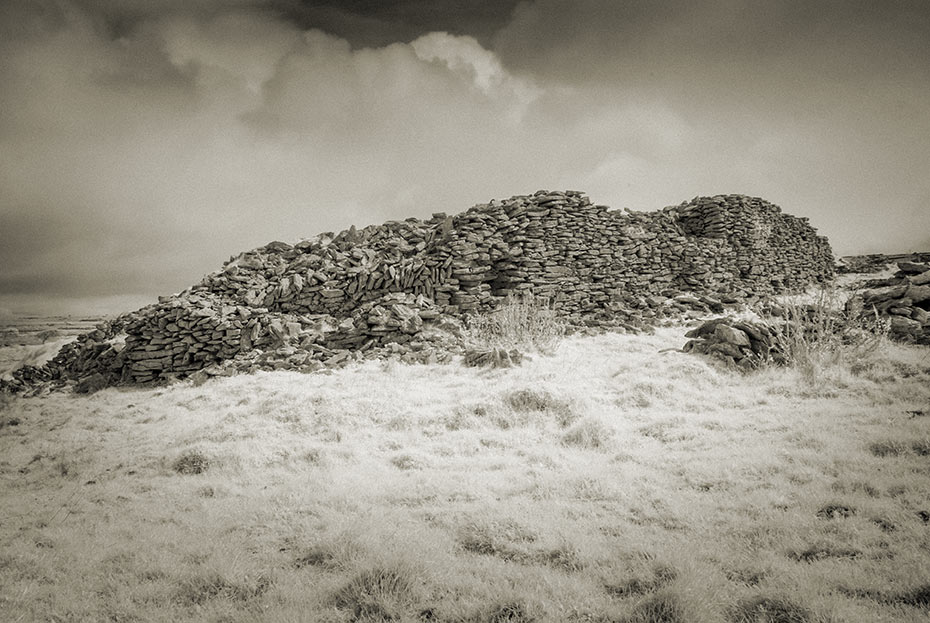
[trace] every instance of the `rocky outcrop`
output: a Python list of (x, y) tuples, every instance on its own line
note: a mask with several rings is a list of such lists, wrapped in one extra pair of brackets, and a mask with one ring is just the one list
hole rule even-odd
[(930, 263), (930, 252), (913, 252), (915, 253), (892, 254), (875, 254), (855, 256), (843, 256), (837, 260), (837, 272), (841, 274), (850, 273), (876, 273), (886, 269), (893, 264)]
[(922, 344), (930, 344), (930, 265), (906, 261), (898, 264), (900, 276), (873, 283), (874, 287), (859, 292), (847, 303), (847, 308), (860, 308), (864, 314), (876, 313), (887, 320), (890, 336), (898, 340)]
[[(616, 211), (592, 203), (582, 192), (542, 192), (492, 201), (454, 216), (438, 213), (428, 220), (410, 219), (336, 233), (324, 233), (292, 245), (278, 242), (234, 256), (223, 267), (185, 291), (120, 319), (60, 357), (53, 375), (74, 378), (102, 372), (116, 381), (145, 383), (238, 363), (240, 369), (252, 369), (276, 352), (272, 366), (307, 369), (356, 357), (358, 353), (391, 351), (428, 360), (440, 352), (429, 345), (447, 343), (455, 320), (469, 313), (493, 310), (508, 296), (543, 297), (570, 322), (582, 324), (600, 320), (631, 327), (672, 310), (711, 309), (741, 297), (795, 290), (832, 277), (833, 260), (829, 245), (804, 219), (786, 215), (776, 206), (761, 199), (737, 195), (702, 197), (652, 213)], [(121, 344), (110, 343), (118, 333), (126, 336)]]
[(743, 321), (725, 317), (708, 320), (686, 333), (684, 337), (691, 338), (684, 346), (682, 351), (713, 356), (727, 363), (736, 365), (744, 369), (753, 369), (767, 363), (785, 363), (784, 355), (779, 349), (777, 335), (773, 332), (772, 327), (764, 323)]

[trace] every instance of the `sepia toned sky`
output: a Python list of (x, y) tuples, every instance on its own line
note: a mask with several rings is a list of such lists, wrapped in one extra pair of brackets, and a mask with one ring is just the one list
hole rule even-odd
[(86, 313), (127, 311), (193, 284), (233, 255), (276, 239), (291, 243), (313, 234), (442, 211), (453, 213), (491, 199), (547, 189), (576, 189), (609, 206), (651, 211), (701, 195), (740, 193), (763, 197), (792, 214), (807, 216), (840, 255), (930, 249), (930, 3), (925, 0), (475, 0), (331, 0), (6, 0), (0, 4), (0, 312)]

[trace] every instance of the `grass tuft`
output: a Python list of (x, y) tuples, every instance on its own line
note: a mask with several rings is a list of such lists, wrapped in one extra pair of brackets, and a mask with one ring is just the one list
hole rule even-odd
[(323, 542), (315, 543), (307, 547), (299, 549), (300, 553), (294, 561), (294, 567), (298, 569), (309, 567), (315, 567), (330, 570), (348, 569), (352, 567), (362, 554), (363, 550), (358, 542), (346, 534), (342, 534), (331, 540)]
[(478, 615), (475, 619), (475, 623), (532, 623), (536, 619), (529, 614), (525, 606), (519, 603), (507, 603), (499, 605), (495, 605), (491, 607), (485, 612)]
[(180, 456), (173, 462), (172, 467), (176, 473), (187, 475), (194, 475), (204, 473), (210, 466), (210, 461), (204, 454), (197, 450), (188, 450)]
[(314, 567), (331, 568), (335, 567), (336, 556), (332, 549), (320, 546), (313, 546), (294, 561), (294, 567), (299, 569), (310, 566)]
[(467, 347), (486, 350), (496, 348), (526, 350), (535, 350), (541, 353), (553, 353), (564, 338), (566, 330), (565, 322), (548, 304), (546, 300), (527, 296), (520, 298), (509, 295), (497, 309), (487, 314), (475, 314), (468, 319), (465, 335)]
[(838, 591), (853, 598), (872, 600), (879, 603), (897, 606), (907, 606), (930, 610), (930, 584), (923, 584), (908, 590), (898, 591), (886, 591), (862, 588), (852, 588), (840, 586)]
[(568, 572), (572, 573), (580, 571), (585, 568), (585, 563), (580, 557), (578, 552), (575, 548), (568, 544), (563, 544), (558, 547), (551, 549), (537, 552), (534, 558), (539, 562), (548, 566)]
[(833, 519), (850, 517), (856, 513), (856, 509), (846, 505), (840, 504), (829, 504), (820, 508), (816, 513), (816, 517), (823, 519)]
[(406, 453), (402, 453), (394, 456), (390, 460), (391, 464), (395, 466), (398, 469), (404, 471), (418, 469), (422, 467), (422, 462), (414, 456)]
[(687, 616), (687, 612), (681, 599), (677, 594), (669, 591), (664, 591), (652, 595), (636, 605), (629, 616), (628, 623), (690, 623), (691, 619)]
[(926, 609), (930, 608), (930, 584), (925, 584), (895, 595), (893, 602), (915, 607)]
[(926, 456), (930, 455), (930, 437), (925, 437), (913, 442), (911, 445), (911, 450), (916, 454), (920, 456)]
[(568, 426), (577, 419), (578, 415), (569, 401), (555, 396), (548, 391), (528, 388), (523, 388), (507, 392), (503, 397), (504, 403), (515, 412), (524, 414), (531, 413), (545, 413), (551, 415), (562, 428)]
[(759, 595), (747, 599), (741, 600), (730, 613), (729, 619), (730, 623), (807, 623), (811, 620), (812, 616), (809, 610), (783, 597), (770, 597)]
[(731, 568), (725, 570), (725, 575), (728, 580), (748, 586), (758, 586), (770, 573), (767, 569), (749, 568), (744, 567), (742, 568)]
[(418, 596), (418, 583), (412, 570), (401, 565), (375, 567), (361, 572), (335, 593), (332, 600), (334, 607), (351, 612), (355, 621), (393, 621), (403, 619), (405, 615), (410, 615)]
[(261, 596), (271, 587), (271, 581), (265, 576), (260, 576), (251, 582), (232, 582), (217, 572), (194, 576), (182, 581), (175, 593), (175, 601), (185, 607), (199, 606), (211, 600), (220, 599), (241, 602), (251, 601)]
[(647, 574), (639, 574), (619, 582), (605, 584), (604, 588), (609, 595), (623, 598), (638, 595), (642, 595), (656, 592), (674, 581), (678, 576), (678, 572), (672, 567), (662, 564), (654, 564)]
[(810, 563), (822, 560), (834, 558), (847, 558), (854, 559), (862, 556), (862, 551), (854, 548), (849, 548), (837, 547), (827, 544), (820, 544), (810, 546), (800, 550), (791, 550), (786, 554), (789, 558), (798, 562)]
[(604, 450), (609, 448), (614, 437), (614, 431), (599, 420), (594, 418), (585, 418), (575, 424), (564, 433), (561, 440), (563, 445), (577, 447), (585, 449)]
[(459, 544), (465, 551), (476, 554), (495, 557), (505, 560), (514, 560), (526, 558), (526, 552), (513, 547), (512, 543), (530, 543), (536, 541), (536, 535), (518, 524), (509, 521), (507, 522), (475, 523), (468, 523), (459, 530), (458, 539)]
[(907, 444), (899, 440), (893, 439), (885, 439), (870, 443), (868, 447), (869, 451), (875, 456), (880, 457), (898, 456), (907, 453), (908, 449)]

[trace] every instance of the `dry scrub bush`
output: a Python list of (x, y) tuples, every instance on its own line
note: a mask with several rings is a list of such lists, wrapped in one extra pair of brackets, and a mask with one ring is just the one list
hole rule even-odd
[(888, 332), (888, 323), (880, 319), (874, 309), (870, 312), (863, 308), (861, 301), (854, 298), (844, 307), (842, 300), (834, 287), (823, 287), (815, 294), (812, 302), (787, 301), (772, 309), (763, 310), (758, 312), (772, 333), (773, 354), (769, 359), (769, 363), (781, 363), (799, 370), (805, 378), (812, 381), (828, 370), (840, 368), (848, 368), (879, 349), (885, 342)]
[(471, 348), (482, 349), (502, 348), (506, 349), (533, 350), (543, 353), (551, 353), (556, 349), (567, 331), (565, 323), (549, 305), (547, 300), (528, 296), (520, 298), (509, 295), (497, 309), (487, 314), (476, 314), (468, 318), (465, 336), (466, 345)]

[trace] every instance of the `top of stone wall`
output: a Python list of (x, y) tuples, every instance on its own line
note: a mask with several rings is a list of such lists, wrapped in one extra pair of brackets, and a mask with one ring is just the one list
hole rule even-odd
[[(112, 322), (57, 358), (57, 374), (75, 378), (95, 371), (136, 383), (187, 375), (216, 363), (273, 349), (294, 348), (293, 361), (330, 358), (342, 351), (356, 352), (421, 342), (433, 324), (469, 313), (491, 310), (509, 296), (541, 296), (573, 323), (585, 323), (595, 319), (632, 324), (657, 313), (663, 296), (682, 294), (748, 296), (802, 288), (832, 276), (833, 259), (828, 242), (803, 219), (784, 214), (779, 207), (759, 198), (733, 194), (702, 197), (654, 212), (634, 212), (593, 204), (583, 192), (543, 191), (480, 204), (452, 216), (440, 212), (425, 220), (413, 218), (334, 233), (325, 232), (292, 244), (277, 241), (237, 255), (186, 290)], [(116, 352), (108, 344), (112, 335), (125, 332), (125, 347)]]

